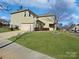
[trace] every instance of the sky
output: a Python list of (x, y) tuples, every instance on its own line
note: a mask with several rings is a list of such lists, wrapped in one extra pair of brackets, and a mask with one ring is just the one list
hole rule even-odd
[(56, 15), (58, 20), (59, 20), (59, 23), (68, 24), (73, 23), (78, 24), (79, 22), (79, 0), (0, 0), (0, 3), (4, 3), (3, 2), (7, 3), (8, 7), (10, 7), (8, 8), (12, 10), (10, 11), (3, 11), (5, 10), (0, 11), (0, 17), (8, 20), (9, 18), (10, 20), (10, 13), (17, 10), (17, 8), (18, 10), (20, 5), (21, 5), (26, 9), (30, 9), (34, 12), (39, 15), (47, 14), (51, 14)]

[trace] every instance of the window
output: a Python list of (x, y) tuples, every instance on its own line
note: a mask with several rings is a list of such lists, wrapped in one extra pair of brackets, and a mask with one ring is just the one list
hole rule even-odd
[(26, 10), (24, 13), (24, 17), (26, 17)]
[(52, 28), (54, 27), (54, 24), (49, 24), (49, 27)]
[(26, 13), (25, 12), (24, 17), (26, 17)]

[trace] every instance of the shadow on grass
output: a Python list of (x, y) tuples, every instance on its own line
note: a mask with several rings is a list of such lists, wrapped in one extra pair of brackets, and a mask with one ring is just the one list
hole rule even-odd
[(6, 44), (2, 46), (0, 46), (0, 50), (1, 49), (8, 46), (13, 43), (20, 39), (23, 35), (28, 34), (30, 33), (26, 33), (22, 34), (19, 33), (18, 35), (14, 37), (15, 39), (9, 43)]

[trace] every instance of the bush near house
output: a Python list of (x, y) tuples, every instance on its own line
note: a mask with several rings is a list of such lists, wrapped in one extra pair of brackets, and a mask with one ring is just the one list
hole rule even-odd
[[(32, 32), (30, 33), (26, 33), (21, 36), (20, 36), (19, 40), (15, 41), (18, 43), (26, 47), (27, 48), (29, 48), (36, 51), (43, 53), (56, 58), (57, 59), (79, 59), (79, 37), (78, 37), (66, 32)], [(14, 37), (12, 38), (10, 39), (13, 40), (16, 38)]]
[(34, 31), (49, 31), (49, 28), (44, 28), (38, 29), (40, 28), (34, 28)]

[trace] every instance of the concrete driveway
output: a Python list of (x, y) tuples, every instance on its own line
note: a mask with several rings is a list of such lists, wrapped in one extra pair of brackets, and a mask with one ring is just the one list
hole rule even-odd
[[(0, 49), (0, 57), (2, 57), (2, 59), (56, 59), (54, 58), (53, 58), (38, 52), (32, 50), (24, 47), (16, 43), (14, 43), (4, 48)], [(12, 41), (6, 40), (9, 38), (13, 36), (15, 36), (19, 33), (21, 33), (21, 34), (25, 32), (19, 31), (16, 31), (12, 32), (0, 33), (0, 46), (1, 46), (10, 42)]]
[(0, 38), (6, 39), (17, 35), (20, 34), (25, 33), (22, 31), (11, 31), (13, 32), (8, 32), (0, 33)]

